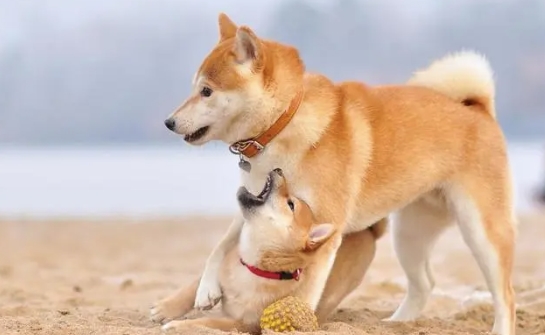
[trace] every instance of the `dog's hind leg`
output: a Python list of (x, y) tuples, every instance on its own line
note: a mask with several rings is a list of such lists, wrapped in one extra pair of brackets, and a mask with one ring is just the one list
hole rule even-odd
[(183, 316), (193, 309), (195, 299), (198, 285), (199, 285), (200, 279), (196, 279), (190, 284), (181, 288), (171, 295), (156, 303), (151, 309), (151, 320), (160, 323), (164, 323)]
[(407, 292), (402, 302), (392, 316), (384, 321), (402, 321), (413, 320), (420, 315), (435, 284), (429, 263), (430, 254), (435, 243), (445, 229), (450, 226), (453, 220), (448, 211), (443, 197), (439, 191), (433, 191), (405, 207), (398, 214), (392, 225), (392, 229), (394, 248), (398, 259), (406, 275), (408, 282)]
[(352, 233), (343, 237), (342, 243), (336, 255), (333, 267), (328, 279), (320, 301), (316, 310), (316, 315), (320, 323), (324, 321), (335, 309), (349, 293), (359, 286), (374, 257), (376, 249), (376, 239), (380, 237), (386, 228), (387, 222), (387, 217), (376, 223), (372, 226), (362, 231)]
[(515, 313), (514, 292), (511, 279), (513, 265), (515, 238), (515, 220), (512, 210), (510, 187), (505, 173), (498, 173), (486, 181), (480, 176), (460, 181), (449, 188), (449, 197), (458, 220), (461, 233), (465, 242), (471, 250), (483, 274), (494, 303), (495, 319), (492, 332), (496, 334), (515, 335)]
[(254, 333), (260, 329), (258, 328), (254, 328), (234, 319), (223, 317), (205, 317), (189, 320), (178, 320), (169, 322), (162, 327), (163, 331), (168, 333), (173, 330), (176, 333), (184, 333), (188, 334), (195, 333), (199, 333), (197, 327), (204, 327), (212, 329), (220, 330), (224, 332), (235, 332)]

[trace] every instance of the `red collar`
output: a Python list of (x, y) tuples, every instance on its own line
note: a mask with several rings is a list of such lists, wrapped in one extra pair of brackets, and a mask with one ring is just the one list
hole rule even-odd
[(260, 277), (269, 279), (284, 280), (290, 280), (292, 279), (298, 281), (300, 277), (302, 271), (301, 267), (293, 272), (274, 272), (266, 271), (245, 263), (241, 258), (240, 260), (241, 264), (248, 268), (250, 272)]

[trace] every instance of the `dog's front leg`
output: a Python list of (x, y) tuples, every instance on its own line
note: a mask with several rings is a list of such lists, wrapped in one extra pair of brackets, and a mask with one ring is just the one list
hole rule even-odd
[(388, 223), (388, 218), (384, 218), (369, 228), (343, 236), (342, 243), (336, 254), (334, 264), (329, 276), (318, 306), (315, 312), (319, 322), (324, 322), (331, 313), (336, 309), (343, 299), (358, 287), (362, 281), (369, 267), (375, 256), (377, 240), (384, 232)]
[(241, 213), (239, 211), (236, 215), (228, 229), (228, 230), (213, 250), (206, 262), (204, 270), (198, 288), (194, 306), (196, 309), (205, 310), (210, 309), (216, 305), (221, 298), (222, 294), (219, 282), (219, 272), (220, 266), (227, 252), (235, 246), (240, 236), (240, 234), (244, 221)]
[(309, 304), (313, 311), (316, 311), (327, 282), (328, 277), (333, 267), (338, 249), (339, 250), (342, 240), (342, 233), (336, 233), (331, 239), (330, 245), (325, 248), (327, 248), (321, 257), (323, 257), (322, 266), (317, 266), (313, 269), (312, 273), (308, 273), (305, 279), (305, 286), (300, 292), (300, 298)]

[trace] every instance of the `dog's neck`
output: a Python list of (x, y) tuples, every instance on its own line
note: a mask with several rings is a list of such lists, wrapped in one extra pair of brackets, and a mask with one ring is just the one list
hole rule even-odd
[(293, 252), (287, 252), (279, 250), (266, 250), (261, 253), (257, 263), (257, 267), (264, 270), (274, 272), (278, 272), (283, 271), (292, 272), (298, 269), (305, 269), (309, 263), (307, 257), (304, 257), (302, 254)]
[(240, 237), (238, 249), (240, 258), (246, 263), (265, 271), (276, 272), (292, 272), (298, 269), (303, 269), (307, 267), (309, 263), (308, 257), (302, 253), (294, 251), (284, 251), (279, 248), (277, 244), (264, 242), (257, 239), (252, 236), (247, 234), (249, 227), (243, 227)]
[(233, 143), (229, 148), (232, 153), (236, 153), (242, 155), (247, 158), (251, 158), (258, 154), (288, 125), (300, 106), (304, 93), (302, 89), (299, 89), (296, 93), (295, 97), (292, 99), (289, 106), (268, 129), (256, 137)]
[[(315, 96), (320, 94), (319, 90), (308, 84), (303, 87), (303, 100), (292, 118), (282, 131), (274, 137), (260, 153), (251, 158), (246, 158), (257, 171), (261, 170), (259, 166), (263, 167), (264, 171), (274, 167), (281, 167), (289, 170), (289, 164), (291, 160), (295, 161), (302, 155), (306, 153), (320, 141), (328, 126), (332, 121), (336, 114), (335, 105), (327, 106), (319, 106), (312, 100)], [(271, 164), (279, 166), (270, 166)]]
[[(290, 105), (302, 95), (302, 102), (297, 106), (294, 118), (299, 118), (308, 89), (305, 84), (305, 68), (304, 63), (300, 58), (297, 50), (289, 46), (265, 40), (264, 48), (266, 48), (264, 66), (262, 70), (263, 78), (259, 84), (263, 86), (266, 93), (258, 98), (254, 97), (248, 101), (246, 105), (249, 109), (239, 115), (228, 127), (224, 134), (230, 134), (221, 140), (231, 145), (239, 141), (253, 139), (267, 132), (290, 109)], [(249, 117), (249, 115), (259, 115), (259, 117)], [(285, 128), (280, 133), (286, 133)], [(288, 125), (292, 124), (293, 118)]]
[(289, 106), (293, 99), (295, 99), (298, 92), (303, 90), (304, 84), (305, 65), (298, 52), (295, 48), (272, 41), (264, 41), (264, 47), (268, 51), (264, 53), (265, 59), (265, 63), (263, 71), (264, 79), (264, 86), (267, 91), (271, 92), (270, 100), (265, 108), (270, 109), (266, 112), (271, 115), (271, 119), (264, 127), (270, 127), (282, 114)]

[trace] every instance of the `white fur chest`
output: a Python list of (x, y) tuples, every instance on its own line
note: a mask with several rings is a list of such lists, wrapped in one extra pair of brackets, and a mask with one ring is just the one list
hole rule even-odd
[(240, 320), (249, 325), (258, 325), (262, 313), (265, 308), (280, 297), (288, 295), (294, 288), (294, 283), (261, 278), (253, 274), (241, 264), (237, 252), (234, 250), (229, 253), (224, 262), (222, 268), (222, 272), (220, 276), (220, 284), (223, 292), (222, 301), (222, 307), (225, 314), (237, 320)]
[(243, 267), (238, 260), (233, 259), (230, 262), (228, 271), (224, 271), (225, 276), (221, 276), (220, 284), (222, 288), (222, 307), (225, 314), (237, 320), (242, 320), (247, 324), (258, 323), (261, 313), (265, 306), (259, 306), (259, 300), (262, 300), (258, 291), (258, 286), (253, 274)]

